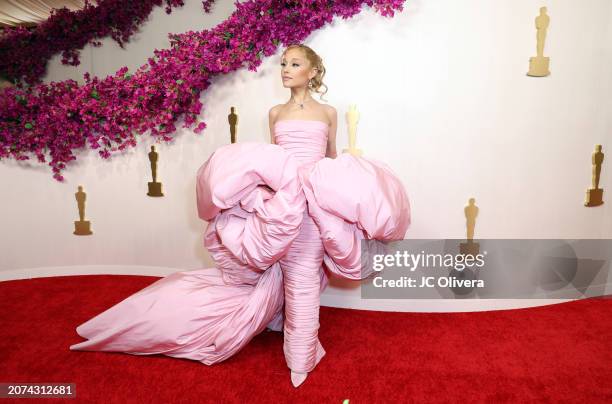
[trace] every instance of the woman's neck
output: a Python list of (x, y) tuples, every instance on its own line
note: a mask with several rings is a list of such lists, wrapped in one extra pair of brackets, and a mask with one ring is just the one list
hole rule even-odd
[(298, 88), (292, 88), (291, 91), (291, 99), (297, 102), (301, 102), (313, 99), (305, 87), (302, 87)]

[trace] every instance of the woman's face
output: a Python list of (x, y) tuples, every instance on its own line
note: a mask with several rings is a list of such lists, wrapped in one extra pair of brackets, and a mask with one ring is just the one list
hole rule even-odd
[(305, 57), (302, 51), (298, 48), (292, 48), (285, 52), (281, 60), (281, 78), (284, 87), (307, 87), (310, 79), (316, 75), (316, 68), (311, 67), (309, 62)]

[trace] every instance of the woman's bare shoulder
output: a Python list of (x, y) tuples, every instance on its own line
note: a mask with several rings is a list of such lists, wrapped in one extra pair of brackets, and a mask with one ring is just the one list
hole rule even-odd
[(337, 119), (337, 112), (336, 108), (331, 105), (327, 104), (325, 105), (324, 106), (324, 110), (327, 116), (332, 122), (336, 119)]
[(275, 105), (274, 105), (269, 109), (269, 113), (276, 113), (280, 111), (284, 104), (277, 104)]
[(336, 108), (333, 106), (329, 104), (323, 104), (323, 105), (326, 110), (326, 112), (330, 112), (331, 113), (336, 112)]
[(269, 110), (269, 118), (271, 123), (275, 121), (284, 104), (279, 104), (272, 106)]

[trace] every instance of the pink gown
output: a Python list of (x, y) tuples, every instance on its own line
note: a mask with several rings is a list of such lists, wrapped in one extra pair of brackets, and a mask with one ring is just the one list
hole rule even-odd
[(402, 239), (410, 223), (410, 206), (404, 187), (387, 165), (377, 160), (342, 153), (335, 159), (325, 157), (329, 125), (322, 121), (293, 119), (277, 121), (274, 128), (276, 144), (249, 142), (231, 144), (218, 148), (198, 170), (196, 184), (198, 217), (208, 222), (203, 239), (216, 267), (171, 273), (78, 326), (76, 332), (87, 340), (70, 346), (70, 350), (123, 352), (138, 355), (158, 354), (195, 360), (210, 365), (224, 360), (233, 355), (266, 328), (284, 333), (284, 353), (288, 367), (297, 372), (311, 372), (326, 352), (318, 338), (320, 294), (329, 283), (325, 269), (336, 275), (353, 280), (364, 279), (373, 273), (361, 268), (361, 239), (369, 239), (383, 242)]

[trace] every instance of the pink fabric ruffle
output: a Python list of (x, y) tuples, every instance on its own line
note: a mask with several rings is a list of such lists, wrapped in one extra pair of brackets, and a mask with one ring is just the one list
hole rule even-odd
[(375, 240), (384, 248), (384, 242), (402, 239), (410, 223), (410, 208), (405, 189), (389, 167), (377, 160), (343, 154), (334, 159), (324, 158), (327, 135), (324, 125), (315, 121), (282, 121), (277, 126), (277, 144), (250, 142), (232, 144), (221, 147), (198, 169), (196, 182), (197, 211), (200, 218), (208, 222), (202, 241), (215, 263), (215, 267), (174, 273), (151, 284), (77, 327), (77, 332), (89, 340), (70, 346), (71, 350), (118, 351), (135, 354), (160, 354), (197, 360), (207, 364), (217, 363), (235, 354), (266, 327), (285, 333), (285, 355), (289, 368), (299, 372), (310, 372), (325, 353), (317, 335), (319, 298), (328, 281), (323, 267), (341, 277), (356, 280), (365, 278), (371, 274), (361, 269), (361, 240)]

